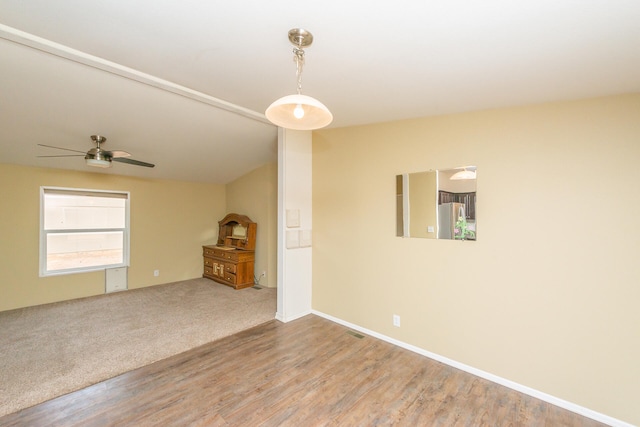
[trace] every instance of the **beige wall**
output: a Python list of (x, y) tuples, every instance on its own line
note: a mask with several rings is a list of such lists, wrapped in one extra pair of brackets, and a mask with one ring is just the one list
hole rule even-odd
[[(640, 407), (637, 400), (640, 377), (640, 283), (640, 236), (637, 225), (640, 213), (638, 186), (640, 179), (640, 94), (615, 97), (463, 114), (314, 132), (313, 149), (313, 309), (624, 421), (640, 424)], [(478, 166), (477, 192), (478, 242), (395, 238), (395, 176), (402, 173), (467, 165)], [(392, 314), (401, 315), (401, 328), (392, 327)]]
[[(27, 167), (4, 164), (0, 164), (0, 189), (2, 207), (0, 211), (0, 269), (2, 276), (0, 283), (0, 311), (104, 293), (104, 271), (42, 278), (38, 278), (39, 220), (40, 186), (51, 186), (130, 191), (131, 250), (128, 283), (130, 289), (193, 278), (202, 276), (202, 244), (215, 244), (217, 235), (217, 221), (225, 215), (225, 187), (221, 185), (143, 179), (112, 175)], [(158, 277), (152, 276), (155, 269), (161, 270)]]
[(257, 225), (255, 275), (257, 279), (266, 270), (266, 277), (259, 279), (259, 284), (268, 287), (276, 287), (277, 283), (277, 180), (277, 163), (272, 163), (263, 166), (226, 185), (226, 203), (228, 212), (233, 212), (249, 216)]

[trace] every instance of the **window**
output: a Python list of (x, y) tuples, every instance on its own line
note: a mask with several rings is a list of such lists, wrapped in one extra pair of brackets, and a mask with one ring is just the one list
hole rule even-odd
[(129, 193), (107, 191), (41, 187), (40, 234), (40, 276), (46, 276), (100, 270), (106, 268), (127, 266), (129, 262)]

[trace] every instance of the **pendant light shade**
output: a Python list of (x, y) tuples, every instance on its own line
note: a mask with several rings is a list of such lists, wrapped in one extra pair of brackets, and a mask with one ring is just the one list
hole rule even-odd
[(452, 180), (471, 180), (476, 179), (476, 172), (473, 170), (467, 170), (466, 168), (462, 171), (460, 171), (454, 174), (449, 178)]
[(277, 125), (284, 128), (299, 130), (311, 130), (324, 127), (331, 123), (333, 116), (326, 106), (314, 98), (300, 94), (295, 94), (283, 97), (273, 102), (267, 109), (265, 113), (268, 120)]
[(294, 46), (293, 52), (296, 65), (297, 87), (297, 93), (283, 97), (275, 101), (269, 106), (265, 112), (267, 119), (276, 125), (287, 129), (304, 130), (312, 130), (321, 128), (330, 124), (333, 120), (333, 116), (326, 106), (314, 98), (301, 94), (302, 87), (301, 78), (304, 61), (304, 52), (303, 48), (311, 45), (313, 38), (311, 33), (303, 29), (296, 28), (289, 31), (288, 36), (290, 41)]

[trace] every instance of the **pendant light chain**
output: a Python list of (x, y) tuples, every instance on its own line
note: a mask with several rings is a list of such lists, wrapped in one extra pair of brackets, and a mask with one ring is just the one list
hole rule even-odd
[(304, 62), (304, 50), (295, 46), (293, 50), (294, 56), (294, 60), (296, 63), (297, 88), (297, 93), (301, 95), (302, 89), (302, 73)]

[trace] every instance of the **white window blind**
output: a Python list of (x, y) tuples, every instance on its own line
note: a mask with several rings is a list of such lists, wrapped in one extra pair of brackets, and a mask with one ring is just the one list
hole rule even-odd
[(129, 262), (129, 192), (124, 192), (63, 188), (41, 187), (40, 268), (40, 275), (43, 276), (91, 271), (107, 268), (127, 266)]

